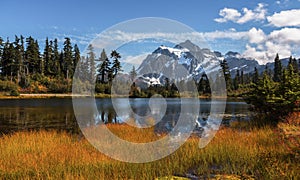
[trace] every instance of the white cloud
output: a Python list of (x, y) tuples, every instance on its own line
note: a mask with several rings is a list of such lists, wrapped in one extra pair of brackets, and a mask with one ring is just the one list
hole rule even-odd
[(283, 44), (270, 41), (267, 41), (265, 45), (266, 46), (268, 58), (271, 58), (276, 56), (274, 55), (278, 53), (278, 54), (283, 57), (287, 57), (291, 55), (292, 54), (291, 51), (292, 50), (290, 45), (288, 44)]
[(272, 16), (268, 16), (267, 19), (270, 24), (277, 27), (292, 26), (300, 26), (300, 9), (291, 9), (293, 10), (282, 11), (278, 13), (274, 13)]
[(236, 21), (241, 17), (241, 13), (240, 13), (235, 9), (227, 8), (223, 8), (225, 9), (220, 10), (219, 15), (223, 17), (221, 18), (216, 18), (215, 21), (221, 23), (223, 23), (229, 21)]
[(260, 29), (259, 29), (254, 28), (250, 29), (248, 33), (249, 41), (251, 43), (261, 43), (266, 40), (266, 36), (264, 32)]
[(236, 31), (223, 31), (207, 32), (202, 34), (207, 40), (211, 42), (218, 39), (231, 39), (236, 41), (240, 40), (244, 40), (248, 41), (245, 47), (245, 51), (241, 53), (245, 56), (253, 58), (259, 61), (260, 64), (264, 64), (268, 62), (273, 61), (277, 52), (282, 57), (288, 57), (293, 54), (294, 55), (300, 48), (300, 28), (283, 28), (279, 30), (275, 30), (267, 34), (261, 29), (253, 27), (248, 31), (244, 31), (240, 32)]
[(285, 28), (278, 30), (274, 30), (274, 31), (270, 33), (269, 38), (274, 39), (280, 43), (285, 44), (289, 44), (293, 43), (300, 44), (300, 29), (298, 28)]
[(277, 44), (271, 41), (267, 41), (264, 45), (252, 46), (248, 44), (246, 45), (246, 49), (243, 53), (243, 56), (248, 57), (250, 57), (256, 59), (261, 64), (265, 64), (274, 60), (276, 54), (278, 53), (280, 56), (281, 57), (289, 57), (292, 53), (292, 47), (287, 44)]
[(123, 62), (135, 65), (140, 65), (145, 58), (150, 54), (148, 53), (144, 53), (146, 54), (142, 54), (135, 56), (128, 56), (123, 58), (122, 62)]
[[(257, 33), (263, 35), (260, 39), (259, 37), (258, 39), (259, 35), (255, 36), (255, 33), (253, 35), (257, 41), (255, 41), (255, 40), (251, 42), (251, 39), (249, 35), (249, 43), (252, 43), (251, 45), (247, 44), (245, 52), (242, 54), (248, 57), (252, 57), (258, 60), (259, 60), (259, 62), (263, 64), (267, 62), (273, 61), (274, 58), (277, 53), (282, 57), (288, 57), (291, 55), (295, 55), (295, 54), (300, 47), (300, 29), (298, 28), (281, 28), (283, 29), (273, 31), (269, 34), (267, 35), (262, 31), (263, 32), (256, 31), (256, 34)], [(255, 32), (253, 29), (253, 27), (249, 32), (251, 35), (250, 31)]]
[(108, 51), (115, 49), (127, 43), (132, 41), (136, 41), (142, 39), (147, 39), (151, 38), (158, 39), (162, 39), (160, 40), (171, 42), (175, 44), (183, 42), (187, 40), (189, 40), (198, 45), (202, 47), (208, 47), (207, 43), (204, 41), (203, 34), (198, 32), (190, 32), (178, 33), (164, 32), (142, 33), (126, 32), (118, 30), (114, 31), (110, 31), (99, 34), (97, 36), (92, 42), (94, 48), (101, 49), (105, 48)]
[(219, 16), (220, 14), (221, 18), (216, 18), (215, 21), (221, 23), (227, 22), (230, 21), (235, 22), (233, 23), (243, 24), (250, 21), (255, 20), (253, 21), (265, 20), (267, 12), (266, 8), (264, 7), (267, 5), (261, 3), (260, 2), (254, 10), (252, 10), (247, 8), (243, 8), (241, 13), (238, 10), (230, 8), (225, 8), (221, 10), (220, 9)]
[(240, 32), (229, 30), (231, 31), (220, 31), (208, 32), (202, 33), (204, 38), (206, 38), (208, 40), (222, 39), (226, 38), (229, 39), (238, 40), (242, 39), (247, 38), (247, 36), (248, 32), (246, 31)]
[[(155, 38), (175, 43), (183, 42), (188, 39), (203, 48), (208, 47), (207, 45), (216, 41), (226, 39), (231, 40), (235, 43), (239, 41), (248, 42), (245, 46), (245, 51), (241, 52), (244, 56), (253, 58), (259, 61), (260, 65), (273, 60), (277, 52), (282, 57), (287, 57), (296, 52), (300, 47), (300, 28), (283, 28), (278, 30), (274, 30), (267, 34), (261, 29), (253, 27), (247, 31), (238, 31), (235, 29), (231, 29), (223, 31), (205, 32), (200, 33), (198, 32), (174, 33), (164, 33), (160, 32), (146, 33), (130, 33), (122, 31), (110, 31), (105, 33), (101, 33), (92, 43), (96, 49), (100, 49), (105, 48), (108, 52), (110, 48), (114, 49), (121, 46), (125, 42), (135, 41), (140, 39)], [(132, 64), (139, 64), (141, 60), (145, 58), (147, 54), (142, 54), (137, 56), (131, 56), (123, 57), (125, 62)], [(224, 42), (228, 43), (231, 42), (226, 40)], [(227, 46), (226, 44), (222, 44), (223, 46)], [(231, 51), (235, 49), (227, 49)], [(228, 47), (232, 47), (229, 44)], [(218, 50), (217, 48), (212, 50)], [(85, 38), (81, 38), (86, 40)]]
[(257, 48), (253, 47), (248, 44), (246, 45), (246, 49), (244, 53), (243, 52), (243, 56), (248, 57), (255, 58), (253, 59), (259, 60), (260, 65), (261, 64), (264, 64), (268, 62), (267, 53), (264, 51), (258, 50)]

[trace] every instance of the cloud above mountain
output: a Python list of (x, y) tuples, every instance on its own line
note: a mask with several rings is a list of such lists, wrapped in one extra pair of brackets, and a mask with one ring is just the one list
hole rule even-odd
[[(103, 32), (97, 35), (99, 42), (94, 42), (97, 46), (96, 48), (109, 50), (109, 48), (115, 49), (124, 42), (135, 41), (141, 39), (153, 38), (162, 39), (175, 43), (183, 42), (188, 39), (203, 48), (203, 46), (225, 53), (228, 51), (239, 51), (240, 54), (258, 60), (261, 65), (274, 60), (277, 53), (282, 57), (287, 57), (291, 55), (298, 57), (300, 54), (299, 50), (300, 48), (300, 9), (296, 9), (298, 6), (288, 10), (283, 6), (290, 2), (286, 0), (270, 3), (265, 1), (252, 6), (239, 6), (239, 8), (224, 7), (219, 10), (217, 10), (219, 17), (210, 20), (219, 27), (227, 27), (225, 28), (216, 28), (212, 31), (200, 31), (203, 29), (198, 29), (194, 31), (186, 32), (163, 32), (161, 27), (160, 30), (151, 32), (135, 31), (130, 32), (121, 30)], [(79, 43), (82, 42), (86, 44), (86, 38), (77, 38)], [(274, 6), (282, 8), (274, 10)], [(134, 54), (138, 59), (138, 55)], [(128, 60), (133, 58), (131, 56)]]
[(267, 12), (266, 5), (262, 3), (259, 3), (256, 8), (252, 10), (245, 7), (240, 11), (232, 8), (224, 8), (220, 10), (219, 15), (222, 17), (214, 19), (216, 22), (220, 23), (224, 23), (230, 21), (234, 22), (235, 23), (242, 24), (246, 23), (250, 21), (258, 21), (265, 20)]
[(293, 10), (289, 10), (278, 12), (280, 13), (275, 13), (271, 16), (268, 16), (267, 19), (270, 24), (276, 27), (296, 26), (299, 27), (300, 27), (300, 9), (291, 9)]
[[(273, 60), (277, 53), (284, 57), (299, 55), (296, 51), (300, 49), (300, 9), (283, 10), (272, 14), (268, 14), (268, 4), (258, 3), (257, 7), (252, 10), (247, 8), (242, 8), (241, 10), (225, 7), (219, 11), (219, 18), (213, 19), (218, 23), (224, 23), (231, 22), (236, 24), (240, 24), (250, 23), (250, 21), (259, 22), (261, 26), (254, 26), (247, 31), (218, 31), (207, 33), (203, 33), (211, 39), (224, 39), (226, 38), (234, 40), (246, 40), (245, 48), (244, 52), (240, 52), (245, 56), (252, 57), (258, 60), (262, 64)], [(276, 4), (279, 5), (287, 4), (289, 2), (285, 0), (286, 1), (277, 1)], [(275, 29), (270, 27), (277, 27)]]

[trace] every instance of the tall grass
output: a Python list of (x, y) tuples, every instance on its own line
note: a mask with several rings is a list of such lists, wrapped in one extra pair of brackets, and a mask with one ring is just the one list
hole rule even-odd
[[(0, 178), (17, 179), (31, 179), (35, 178), (42, 179), (48, 178), (53, 179), (154, 179), (158, 177), (173, 176), (171, 175), (184, 176), (191, 174), (204, 178), (210, 177), (217, 174), (233, 174), (243, 178), (272, 179), (299, 179), (299, 158), (292, 156), (285, 148), (278, 139), (276, 132), (270, 128), (253, 129), (252, 131), (243, 131), (225, 128), (218, 131), (215, 138), (203, 149), (199, 149), (199, 138), (195, 137), (190, 137), (185, 144), (174, 153), (167, 157), (154, 162), (137, 164), (120, 162), (112, 159), (99, 152), (84, 139), (78, 140), (78, 136), (73, 136), (66, 133), (51, 131), (27, 132), (19, 132), (9, 135), (4, 135), (0, 140)], [(110, 130), (116, 133), (122, 138), (138, 142), (147, 142), (152, 141), (158, 138), (151, 130), (145, 135), (135, 128), (124, 125), (113, 124), (108, 126)]]

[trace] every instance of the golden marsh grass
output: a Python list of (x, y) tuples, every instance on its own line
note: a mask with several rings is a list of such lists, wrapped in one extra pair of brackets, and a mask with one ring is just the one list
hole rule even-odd
[[(234, 175), (241, 178), (270, 179), (295, 179), (299, 178), (299, 158), (289, 152), (279, 139), (279, 135), (271, 128), (252, 129), (251, 131), (245, 131), (227, 128), (220, 129), (214, 139), (203, 149), (199, 148), (199, 138), (195, 137), (190, 137), (185, 144), (174, 153), (167, 157), (154, 162), (137, 164), (120, 162), (112, 159), (102, 154), (93, 147), (84, 138), (79, 141), (77, 136), (71, 135), (63, 132), (49, 131), (27, 132), (19, 132), (9, 135), (5, 135), (0, 138), (0, 177), (11, 179), (100, 179), (154, 179), (159, 177), (184, 176), (191, 174), (204, 178), (208, 178), (218, 174), (224, 175)], [(149, 127), (147, 135), (134, 128), (124, 125), (113, 124), (115, 125), (108, 125), (110, 130), (119, 136), (128, 140), (139, 142), (147, 142), (155, 140), (159, 137)]]

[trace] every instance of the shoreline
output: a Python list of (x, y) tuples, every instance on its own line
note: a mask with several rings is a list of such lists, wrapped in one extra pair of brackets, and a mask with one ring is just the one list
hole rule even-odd
[[(0, 100), (7, 99), (40, 99), (57, 98), (73, 98), (74, 96), (74, 95), (67, 93), (62, 93), (64, 94), (58, 93), (44, 93), (46, 94), (39, 93), (36, 93), (32, 94), (21, 94), (18, 96), (13, 96), (2, 94), (0, 94)], [(126, 98), (129, 96), (112, 96), (109, 94), (97, 94), (93, 96), (96, 98)], [(241, 97), (233, 97), (227, 96), (226, 99), (228, 100), (243, 101), (243, 98)], [(199, 99), (211, 99), (211, 96), (199, 96)], [(90, 97), (92, 96), (84, 95), (76, 95), (76, 97)], [(220, 97), (216, 96), (215, 99), (224, 99), (224, 97)], [(171, 98), (181, 98), (179, 97), (168, 97)], [(186, 98), (191, 98), (189, 97), (183, 97)]]

